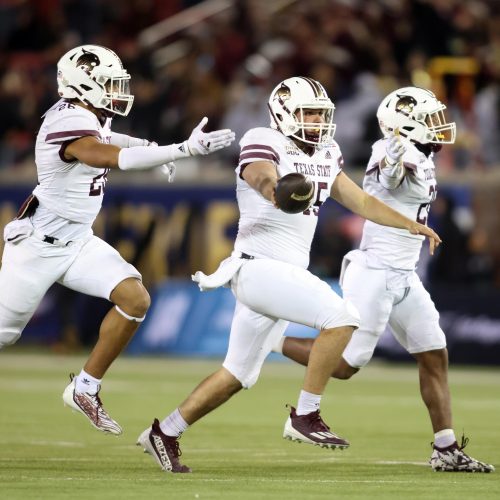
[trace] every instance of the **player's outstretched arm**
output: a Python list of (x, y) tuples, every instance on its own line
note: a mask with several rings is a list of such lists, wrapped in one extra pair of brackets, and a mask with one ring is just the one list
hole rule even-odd
[(124, 170), (142, 170), (162, 166), (178, 159), (199, 155), (205, 155), (212, 153), (228, 146), (235, 140), (234, 132), (228, 129), (219, 130), (211, 132), (204, 132), (203, 129), (209, 119), (205, 117), (192, 132), (189, 138), (184, 143), (153, 147), (147, 146), (140, 146), (121, 148), (112, 144), (102, 144), (95, 137), (89, 136), (83, 137), (69, 144), (64, 151), (65, 158), (69, 161), (77, 159), (86, 164), (98, 168), (118, 168)]
[(120, 150), (118, 161), (118, 168), (123, 170), (142, 169), (147, 169), (157, 167), (179, 159), (197, 155), (206, 155), (227, 147), (235, 140), (235, 134), (229, 129), (224, 129), (211, 132), (204, 132), (203, 129), (209, 120), (205, 116), (198, 125), (193, 130), (189, 138), (181, 144), (173, 144), (168, 146), (148, 147), (137, 147)]
[(260, 193), (265, 198), (275, 204), (274, 192), (278, 179), (277, 169), (273, 163), (266, 161), (258, 161), (246, 165), (241, 175), (244, 180), (254, 189)]
[(330, 196), (353, 212), (361, 216), (378, 224), (407, 230), (412, 234), (420, 234), (429, 237), (431, 256), (441, 241), (439, 237), (431, 228), (410, 219), (374, 197), (366, 193), (345, 174), (342, 171), (337, 177), (332, 186)]
[(110, 144), (117, 146), (120, 148), (126, 148), (142, 146), (159, 146), (156, 142), (134, 137), (128, 135), (115, 132), (111, 132)]

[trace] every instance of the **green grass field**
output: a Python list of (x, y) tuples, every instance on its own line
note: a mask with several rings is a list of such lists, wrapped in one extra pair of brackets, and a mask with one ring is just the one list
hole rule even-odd
[[(101, 394), (106, 407), (125, 429), (121, 437), (106, 436), (93, 429), (82, 416), (63, 407), (61, 397), (69, 371), (80, 371), (84, 357), (34, 354), (5, 350), (0, 353), (0, 499), (234, 499), (314, 499), (319, 498), (380, 499), (500, 499), (500, 471), (490, 474), (433, 473), (426, 464), (430, 455), (432, 435), (426, 412), (419, 396), (416, 367), (372, 364), (349, 382), (332, 381), (323, 400), (322, 412), (334, 430), (351, 441), (351, 447), (342, 453), (282, 440), (281, 433), (287, 415), (285, 403), (296, 403), (304, 369), (289, 363), (268, 363), (254, 389), (237, 394), (230, 402), (195, 425), (182, 437), (183, 462), (193, 468), (193, 474), (173, 475), (162, 472), (154, 461), (135, 446), (135, 438), (156, 416), (162, 418), (176, 406), (200, 380), (218, 367), (218, 361), (185, 360), (162, 358), (121, 358), (114, 364), (107, 377)], [(472, 438), (466, 450), (474, 457), (500, 466), (500, 375), (498, 369), (454, 369), (450, 373), (456, 431)]]

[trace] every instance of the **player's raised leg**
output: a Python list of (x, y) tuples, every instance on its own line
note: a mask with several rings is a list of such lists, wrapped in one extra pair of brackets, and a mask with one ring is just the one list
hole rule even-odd
[(104, 432), (118, 435), (122, 433), (122, 429), (118, 423), (109, 416), (102, 404), (99, 394), (102, 378), (111, 364), (126, 346), (143, 320), (149, 307), (150, 301), (149, 295), (140, 281), (134, 278), (127, 278), (117, 285), (111, 294), (110, 299), (115, 305), (107, 314), (101, 324), (98, 340), (86, 363), (78, 377), (71, 376), (71, 381), (63, 393), (63, 399), (65, 404), (86, 416), (94, 427)]

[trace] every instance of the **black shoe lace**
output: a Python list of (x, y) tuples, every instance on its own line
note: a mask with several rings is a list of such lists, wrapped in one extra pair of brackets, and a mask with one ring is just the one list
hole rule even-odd
[[(462, 451), (467, 445), (469, 441), (469, 437), (465, 437), (464, 432), (461, 437), (461, 443), (458, 447), (458, 442), (457, 445), (459, 450)], [(434, 448), (434, 441), (431, 441), (430, 444), (431, 448)]]
[(170, 440), (164, 440), (169, 452), (175, 457), (177, 458), (181, 456), (182, 454), (179, 443), (177, 439), (173, 440), (168, 439)]
[(461, 439), (461, 443), (459, 447), (459, 450), (462, 451), (467, 445), (470, 439), (463, 434), (462, 433)]

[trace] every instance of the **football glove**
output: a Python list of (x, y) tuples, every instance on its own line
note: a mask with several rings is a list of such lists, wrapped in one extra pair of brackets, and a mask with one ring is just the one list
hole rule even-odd
[(204, 117), (198, 125), (198, 126), (194, 128), (189, 138), (185, 142), (188, 151), (191, 156), (198, 155), (206, 155), (229, 146), (234, 141), (235, 137), (234, 132), (229, 129), (224, 129), (206, 133), (202, 131), (208, 121), (208, 117)]
[(386, 162), (392, 166), (400, 163), (406, 149), (401, 140), (399, 134), (396, 129), (389, 137), (388, 142), (386, 146)]
[(167, 176), (167, 179), (170, 184), (174, 181), (176, 170), (176, 166), (173, 162), (169, 162), (169, 163), (161, 165), (160, 169), (163, 174)]

